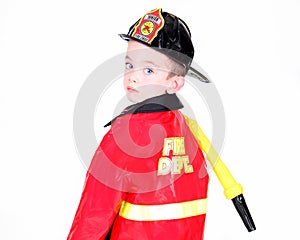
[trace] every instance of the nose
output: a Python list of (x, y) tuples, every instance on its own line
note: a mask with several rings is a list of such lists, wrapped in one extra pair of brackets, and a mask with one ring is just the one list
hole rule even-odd
[(133, 72), (131, 73), (130, 74), (128, 78), (129, 82), (129, 84), (136, 84), (137, 82), (137, 78)]

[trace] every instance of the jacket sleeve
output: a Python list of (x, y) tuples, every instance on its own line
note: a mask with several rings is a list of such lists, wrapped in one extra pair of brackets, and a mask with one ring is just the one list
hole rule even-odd
[(104, 239), (111, 227), (115, 218), (118, 213), (123, 197), (124, 193), (115, 190), (111, 188), (106, 186), (95, 178), (92, 174), (88, 172), (79, 205), (76, 212), (67, 240), (97, 240)]
[[(126, 190), (116, 187), (123, 184), (123, 175), (118, 175), (116, 170), (117, 168), (109, 161), (113, 158), (116, 159), (118, 155), (111, 156), (107, 157), (108, 150), (118, 154), (116, 146), (111, 141), (103, 140), (102, 142), (96, 151), (86, 176), (86, 178), (82, 194), (67, 240), (99, 240), (104, 239), (112, 226), (115, 218), (119, 211), (122, 202), (126, 196)], [(118, 185), (113, 185), (112, 183), (116, 183)]]

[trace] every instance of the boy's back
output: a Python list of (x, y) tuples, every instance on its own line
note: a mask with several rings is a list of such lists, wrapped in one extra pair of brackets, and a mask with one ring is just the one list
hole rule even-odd
[[(113, 122), (110, 130), (106, 135), (96, 152), (90, 167), (85, 188), (78, 211), (77, 217), (71, 232), (72, 239), (103, 239), (113, 223), (111, 239), (202, 239), (205, 219), (208, 176), (206, 172), (204, 157), (186, 122), (184, 117), (178, 109), (159, 112), (151, 105), (152, 111), (125, 115), (118, 118)], [(162, 101), (170, 96), (159, 97)], [(87, 197), (92, 193), (94, 198)]]

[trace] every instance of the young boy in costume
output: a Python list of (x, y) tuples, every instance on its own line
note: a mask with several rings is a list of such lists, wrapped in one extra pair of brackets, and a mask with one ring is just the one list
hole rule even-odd
[(189, 120), (180, 111), (183, 106), (176, 94), (184, 85), (184, 77), (189, 69), (194, 55), (194, 50), (189, 29), (183, 20), (170, 13), (164, 12), (159, 8), (148, 12), (130, 27), (128, 34), (120, 34), (122, 38), (128, 41), (127, 54), (125, 60), (124, 85), (127, 98), (135, 104), (128, 107), (118, 116), (105, 126), (112, 126), (104, 137), (95, 153), (88, 171), (83, 193), (67, 240), (132, 239), (203, 239), (203, 235), (206, 212), (206, 203), (208, 179), (204, 157), (198, 141), (190, 129)]

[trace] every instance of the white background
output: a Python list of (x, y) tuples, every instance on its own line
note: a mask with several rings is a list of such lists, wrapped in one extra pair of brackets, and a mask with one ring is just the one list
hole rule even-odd
[[(196, 50), (195, 60), (209, 74), (221, 94), (226, 116), (226, 138), (221, 156), (237, 180), (242, 183), (245, 190), (244, 195), (257, 227), (256, 231), (248, 234), (231, 202), (224, 197), (218, 180), (211, 174), (205, 239), (294, 239), (298, 238), (299, 194), (298, 147), (300, 131), (299, 123), (300, 57), (300, 5), (298, 0), (257, 0), (249, 1), (227, 0), (193, 1), (189, 0), (143, 1), (39, 1), (1, 0), (0, 5), (0, 214), (0, 239), (7, 240), (17, 239), (40, 240), (66, 239), (71, 225), (83, 186), (86, 170), (79, 158), (73, 138), (73, 112), (78, 91), (90, 73), (104, 61), (124, 51), (127, 45), (116, 35), (125, 32), (146, 11), (160, 7), (179, 16), (188, 23)], [(110, 116), (103, 112), (104, 123)], [(96, 132), (102, 127), (100, 123)]]

